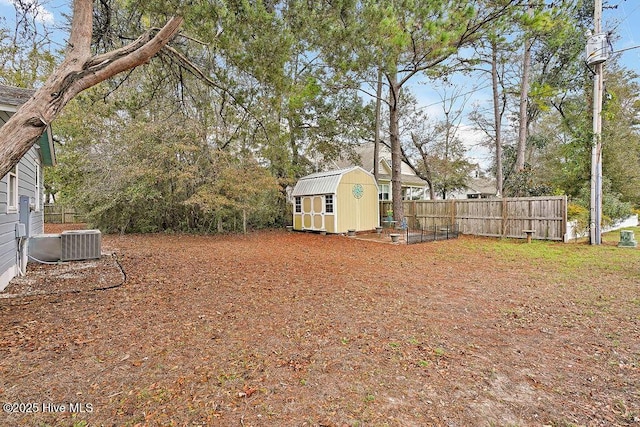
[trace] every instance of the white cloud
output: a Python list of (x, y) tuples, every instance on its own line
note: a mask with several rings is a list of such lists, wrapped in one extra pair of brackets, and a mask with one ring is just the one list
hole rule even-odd
[(9, 5), (18, 8), (28, 9), (28, 15), (32, 17), (37, 22), (44, 25), (50, 25), (54, 23), (55, 19), (54, 14), (36, 0), (23, 0), (20, 2), (16, 0), (0, 0), (0, 4)]
[(487, 146), (483, 144), (483, 139), (485, 138), (485, 134), (471, 125), (465, 124), (461, 124), (458, 130), (458, 136), (462, 141), (467, 151), (466, 155), (469, 160), (474, 163), (478, 163), (483, 170), (486, 170), (490, 167), (493, 160), (493, 155), (491, 151)]

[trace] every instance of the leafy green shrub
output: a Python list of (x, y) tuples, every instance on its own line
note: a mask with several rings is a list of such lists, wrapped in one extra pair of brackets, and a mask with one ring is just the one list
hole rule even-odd
[(575, 220), (585, 216), (588, 220), (589, 213), (589, 209), (579, 204), (571, 202), (572, 203), (568, 203), (567, 209), (568, 219), (571, 220)]
[[(602, 225), (609, 225), (626, 218), (633, 213), (632, 207), (630, 203), (621, 200), (621, 194), (614, 192), (611, 187), (611, 183), (606, 177), (603, 181), (602, 192)], [(576, 205), (568, 209), (568, 215), (569, 219), (576, 219), (579, 221), (586, 217), (587, 226), (589, 221), (590, 193), (590, 185), (585, 185), (580, 192), (579, 196), (570, 205)]]
[[(60, 200), (84, 212), (89, 223), (105, 232), (131, 233), (168, 232), (220, 232), (272, 227), (282, 219), (282, 202), (281, 189), (277, 181), (266, 168), (258, 164), (251, 153), (237, 153), (220, 150), (201, 137), (199, 122), (180, 116), (161, 121), (130, 120), (125, 116), (118, 116), (122, 123), (107, 128), (97, 127), (94, 132), (84, 132), (77, 137), (71, 132), (81, 125), (75, 122), (66, 133), (67, 142), (59, 151), (59, 165), (56, 181), (64, 190)], [(109, 133), (110, 128), (117, 128), (119, 132)]]
[(603, 212), (603, 223), (606, 225), (611, 224), (628, 217), (632, 214), (632, 205), (628, 202), (623, 202), (621, 199), (621, 195), (617, 193), (607, 192), (603, 192), (602, 206)]
[(567, 207), (567, 215), (569, 221), (576, 221), (576, 225), (575, 230), (578, 233), (583, 233), (587, 231), (589, 227), (589, 219), (590, 213), (589, 209), (575, 202), (570, 202)]

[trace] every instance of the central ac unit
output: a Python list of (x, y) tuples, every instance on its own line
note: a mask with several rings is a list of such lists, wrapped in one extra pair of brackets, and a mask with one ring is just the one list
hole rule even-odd
[(61, 233), (61, 261), (70, 261), (92, 259), (101, 258), (101, 232), (98, 230), (72, 230), (70, 231), (65, 231)]
[(77, 230), (73, 231), (66, 231), (59, 234), (42, 234), (29, 237), (29, 256), (33, 261), (44, 262), (71, 261), (91, 259), (96, 259), (101, 257), (101, 234), (99, 230)]

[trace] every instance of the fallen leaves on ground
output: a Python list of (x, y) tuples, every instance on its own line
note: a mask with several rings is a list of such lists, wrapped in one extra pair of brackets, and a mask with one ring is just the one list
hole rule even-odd
[[(486, 240), (469, 238), (415, 245), (387, 245), (345, 237), (271, 231), (239, 236), (151, 235), (103, 236), (103, 249), (115, 254), (96, 261), (47, 266), (30, 266), (29, 283), (17, 281), (4, 292), (14, 296), (0, 299), (0, 401), (38, 404), (38, 413), (0, 413), (3, 425), (56, 425), (154, 426), (221, 425), (266, 426), (587, 425), (592, 426), (633, 425), (640, 422), (640, 306), (637, 302), (638, 283), (623, 285), (615, 272), (594, 270), (567, 279), (557, 265), (540, 266), (480, 249)], [(122, 280), (116, 260), (122, 265), (128, 279), (122, 286), (96, 291)]]

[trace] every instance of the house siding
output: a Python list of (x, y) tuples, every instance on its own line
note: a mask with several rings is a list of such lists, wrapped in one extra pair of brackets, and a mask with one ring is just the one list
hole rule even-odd
[[(6, 287), (11, 279), (25, 267), (27, 261), (28, 245), (28, 237), (38, 234), (42, 234), (44, 230), (44, 192), (42, 182), (43, 165), (55, 165), (55, 153), (51, 136), (51, 129), (47, 125), (47, 129), (43, 135), (19, 161), (17, 171), (17, 185), (18, 205), (15, 211), (8, 212), (8, 175), (0, 178), (0, 291)], [(22, 103), (26, 102), (32, 95), (33, 91), (24, 89), (0, 85), (0, 127), (4, 125)], [(38, 201), (33, 211), (28, 206), (28, 231), (27, 239), (16, 239), (16, 226), (19, 222), (20, 216), (20, 211), (19, 201), (21, 196), (28, 196), (31, 205)], [(39, 194), (36, 196), (36, 180), (39, 175)]]
[[(7, 178), (5, 175), (0, 182), (0, 290), (4, 288), (15, 273), (16, 259), (16, 252), (15, 229), (14, 222), (17, 221), (17, 214), (7, 214)], [(4, 125), (9, 116), (5, 111), (0, 111), (0, 126)]]
[(8, 119), (10, 116), (10, 114), (8, 112), (4, 111), (0, 111), (0, 126), (4, 124)]
[[(0, 290), (4, 289), (10, 280), (18, 274), (18, 262), (17, 258), (18, 244), (15, 234), (15, 228), (19, 220), (19, 212), (7, 213), (7, 175), (0, 180)], [(40, 175), (42, 170), (38, 160), (39, 155), (36, 148), (32, 147), (26, 155), (20, 161), (18, 165), (18, 196), (26, 195), (35, 203), (35, 187), (36, 167), (40, 167)], [(30, 212), (30, 224), (29, 235), (42, 234), (44, 229), (43, 220), (43, 189), (41, 184), (40, 193), (40, 205), (37, 211)]]
[(5, 288), (9, 280), (15, 276), (17, 272), (17, 241), (15, 237), (15, 225), (18, 221), (18, 213), (7, 213), (7, 178), (5, 175), (0, 182), (0, 290)]
[(36, 185), (36, 168), (39, 168), (40, 182), (40, 194), (38, 198), (39, 203), (35, 210), (30, 212), (30, 228), (29, 235), (41, 234), (44, 232), (43, 209), (44, 209), (43, 202), (42, 168), (37, 149), (33, 147), (21, 160), (19, 168), (19, 195), (25, 195), (29, 196), (31, 205), (35, 203), (36, 199), (35, 189)]

